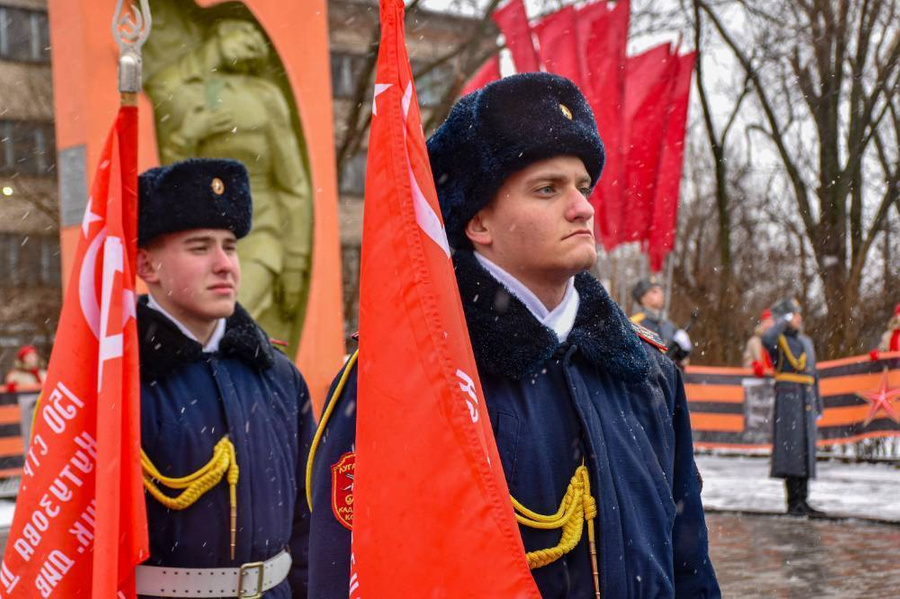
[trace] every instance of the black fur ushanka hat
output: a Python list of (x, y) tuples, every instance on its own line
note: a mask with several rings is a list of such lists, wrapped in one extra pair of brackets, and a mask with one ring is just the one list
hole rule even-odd
[(138, 246), (143, 247), (160, 235), (195, 229), (223, 229), (232, 231), (238, 239), (246, 236), (251, 229), (252, 207), (248, 174), (243, 164), (237, 161), (222, 159), (189, 159), (166, 166), (150, 169), (139, 175), (138, 190)]
[(574, 83), (562, 76), (535, 72), (506, 77), (464, 97), (455, 104), (446, 120), (427, 142), (433, 176), (450, 245), (457, 249), (471, 246), (464, 233), (467, 222), (495, 196), (507, 177), (535, 162), (561, 155), (577, 155), (583, 162), (594, 186), (599, 179), (605, 159), (605, 152), (592, 111), (583, 95)]

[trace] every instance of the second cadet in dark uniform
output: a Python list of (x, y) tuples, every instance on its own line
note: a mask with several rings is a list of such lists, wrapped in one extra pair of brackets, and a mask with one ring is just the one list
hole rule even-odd
[(774, 366), (775, 390), (771, 468), (771, 477), (785, 479), (788, 513), (797, 516), (822, 514), (807, 503), (809, 478), (814, 478), (816, 473), (816, 456), (817, 420), (824, 412), (820, 393), (815, 353), (811, 340), (801, 332), (801, 307), (795, 299), (784, 299), (771, 308), (774, 324), (760, 336)]
[(140, 596), (209, 597), (263, 596), (272, 599), (307, 596), (306, 575), (309, 518), (303, 491), (303, 463), (315, 428), (306, 384), (292, 362), (272, 346), (268, 337), (236, 301), (241, 278), (235, 243), (250, 231), (252, 210), (247, 172), (241, 163), (227, 160), (190, 160), (144, 172), (139, 179), (139, 232), (138, 273), (150, 291), (139, 300), (137, 310), (140, 347), (142, 455), (151, 558), (136, 570), (138, 592)]
[[(543, 598), (630, 597), (720, 597), (709, 555), (699, 482), (693, 456), (690, 423), (681, 376), (653, 334), (632, 325), (590, 270), (597, 258), (589, 196), (601, 173), (604, 154), (592, 113), (580, 91), (569, 80), (546, 73), (528, 73), (505, 78), (461, 99), (428, 143), (430, 161), (450, 245), (465, 318), (503, 471), (518, 514), (527, 560)], [(346, 599), (349, 585), (353, 512), (367, 508), (353, 503), (353, 485), (357, 371), (354, 355), (337, 380), (319, 427), (309, 470), (312, 507), (310, 593), (315, 599)], [(553, 518), (565, 500), (578, 507)], [(595, 526), (598, 555), (588, 547)], [(409, 595), (399, 579), (397, 596)]]
[(665, 303), (665, 292), (663, 286), (654, 279), (643, 279), (632, 288), (632, 297), (636, 306), (636, 312), (630, 317), (631, 321), (651, 331), (660, 337), (670, 356), (680, 367), (686, 364), (692, 350), (692, 343), (686, 331), (678, 327), (670, 320), (663, 315)]

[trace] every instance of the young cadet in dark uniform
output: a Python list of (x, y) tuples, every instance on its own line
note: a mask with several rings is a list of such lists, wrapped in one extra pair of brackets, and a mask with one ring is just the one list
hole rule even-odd
[(795, 516), (822, 515), (807, 503), (809, 478), (814, 478), (816, 471), (816, 456), (817, 420), (825, 411), (820, 393), (815, 352), (811, 340), (800, 331), (802, 321), (800, 305), (794, 298), (782, 300), (771, 308), (774, 323), (761, 337), (763, 345), (771, 358), (775, 373), (775, 401), (773, 417), (773, 446), (770, 477), (785, 479), (788, 513)]
[(672, 321), (662, 315), (665, 303), (665, 291), (661, 284), (653, 279), (642, 279), (632, 289), (632, 297), (636, 305), (637, 311), (630, 317), (631, 321), (657, 334), (668, 349), (668, 355), (678, 364), (683, 366), (690, 355), (692, 348), (692, 343), (686, 331), (677, 327)]
[[(581, 490), (586, 476), (595, 502), (587, 501), (562, 524), (583, 532), (563, 541), (560, 529), (544, 530), (520, 523), (520, 529), (535, 580), (545, 599), (595, 597), (593, 567), (584, 520), (593, 520), (597, 531), (599, 584), (603, 597), (720, 597), (720, 593), (707, 550), (707, 533), (700, 497), (700, 482), (693, 458), (690, 422), (680, 371), (661, 352), (655, 336), (632, 325), (599, 282), (586, 271), (596, 262), (592, 208), (587, 199), (602, 170), (604, 153), (592, 113), (580, 91), (569, 80), (544, 72), (507, 77), (461, 99), (427, 145), (450, 245), (467, 324), (504, 473), (519, 512), (556, 513), (568, 489)], [(308, 468), (311, 485), (310, 596), (317, 599), (346, 598), (349, 584), (350, 540), (354, 509), (352, 497), (357, 380), (354, 356), (338, 377), (319, 428)], [(398, 597), (408, 590), (397, 580)], [(417, 456), (407, 456), (412, 469)]]
[(247, 171), (238, 161), (197, 159), (147, 171), (139, 177), (139, 229), (138, 274), (149, 288), (149, 295), (141, 297), (137, 306), (141, 376), (142, 462), (147, 501), (151, 558), (136, 571), (140, 596), (203, 597), (261, 596), (273, 599), (305, 596), (309, 517), (303, 489), (304, 460), (315, 430), (307, 385), (290, 360), (272, 346), (268, 337), (235, 300), (242, 280), (235, 244), (250, 231), (252, 210)]

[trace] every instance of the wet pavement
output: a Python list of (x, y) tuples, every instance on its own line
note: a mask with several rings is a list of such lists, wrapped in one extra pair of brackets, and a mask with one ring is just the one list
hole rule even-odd
[(900, 598), (900, 526), (848, 520), (838, 521), (797, 519), (786, 517), (707, 513), (707, 520), (710, 531), (710, 553), (715, 566), (724, 597), (747, 598), (767, 597), (796, 599), (825, 598)]
[[(710, 554), (715, 566), (724, 597), (745, 599), (764, 598), (803, 599), (836, 598), (856, 598), (875, 599), (900, 597), (900, 525), (880, 524), (855, 520), (812, 520), (775, 516), (746, 515), (708, 512), (706, 516), (710, 532)], [(0, 528), (0, 551), (6, 543), (7, 528)]]

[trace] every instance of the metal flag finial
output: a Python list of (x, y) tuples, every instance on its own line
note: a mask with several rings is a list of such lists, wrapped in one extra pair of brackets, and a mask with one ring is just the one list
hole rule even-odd
[[(125, 94), (137, 94), (141, 89), (141, 48), (146, 41), (150, 33), (152, 22), (148, 0), (117, 0), (116, 7), (112, 22), (112, 33), (119, 47), (119, 92)], [(136, 5), (139, 1), (140, 8)]]

